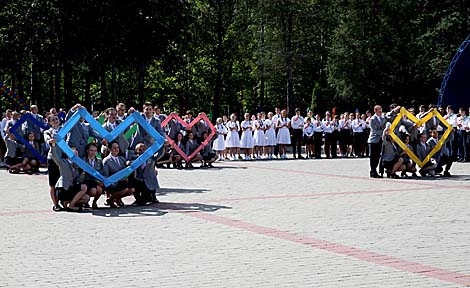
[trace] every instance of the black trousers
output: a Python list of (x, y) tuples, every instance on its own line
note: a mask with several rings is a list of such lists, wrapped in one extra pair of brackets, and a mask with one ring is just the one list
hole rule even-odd
[[(336, 141), (335, 132), (331, 132), (333, 133), (325, 133), (325, 143), (324, 148), (326, 157), (328, 158), (333, 157), (331, 158), (335, 158), (337, 157), (336, 146), (337, 148)], [(330, 153), (331, 151), (331, 155)]]
[(300, 158), (301, 155), (301, 151), (302, 141), (303, 130), (301, 129), (293, 129), (292, 141), (293, 151), (294, 158), (297, 150), (297, 154)]
[(371, 174), (377, 174), (377, 168), (380, 161), (381, 154), (382, 148), (382, 140), (381, 140), (377, 143), (369, 143), (370, 157), (370, 170)]
[(321, 151), (323, 132), (314, 132), (314, 144), (315, 154), (315, 158), (320, 159), (321, 157)]
[(363, 148), (364, 144), (363, 139), (364, 141), (364, 134), (363, 132), (357, 133), (357, 132), (353, 134), (354, 142), (354, 153), (356, 157), (363, 156), (362, 153)]
[[(450, 169), (453, 163), (453, 158), (446, 155), (441, 155), (438, 165), (436, 169), (436, 173), (440, 173), (443, 171), (444, 171), (448, 172)], [(446, 166), (445, 167), (445, 168), (442, 167)]]

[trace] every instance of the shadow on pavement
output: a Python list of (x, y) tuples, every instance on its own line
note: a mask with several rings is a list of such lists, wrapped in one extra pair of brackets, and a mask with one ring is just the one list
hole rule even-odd
[(161, 196), (173, 193), (179, 193), (183, 194), (190, 193), (204, 193), (209, 191), (211, 190), (205, 189), (196, 189), (198, 188), (190, 189), (172, 188), (159, 188), (161, 189), (157, 189), (157, 196), (159, 195)]
[(173, 211), (184, 212), (212, 212), (216, 211), (220, 209), (232, 209), (228, 206), (217, 205), (213, 205), (200, 203), (177, 203), (163, 202), (161, 203), (154, 204), (147, 206), (127, 206), (119, 208), (101, 208), (97, 210), (86, 210), (81, 213), (90, 213), (94, 216), (109, 217), (132, 217), (155, 216), (163, 216), (168, 213)]

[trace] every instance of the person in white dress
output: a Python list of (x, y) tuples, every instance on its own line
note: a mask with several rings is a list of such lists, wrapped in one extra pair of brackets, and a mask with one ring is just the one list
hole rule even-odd
[(265, 118), (265, 114), (266, 113), (262, 112), (258, 114), (258, 119), (255, 121), (254, 126), (255, 131), (254, 134), (254, 146), (256, 155), (256, 159), (260, 159), (264, 158), (265, 154), (264, 148), (266, 144), (265, 129), (266, 131)]
[(306, 145), (306, 150), (307, 158), (313, 158), (314, 156), (314, 142), (313, 138), (314, 132), (314, 128), (312, 122), (312, 118), (308, 117), (307, 117), (303, 132), (304, 138)]
[(278, 128), (277, 141), (278, 146), (279, 144), (279, 154), (281, 159), (287, 159), (286, 150), (286, 145), (290, 145), (291, 143), (291, 139), (289, 130), (290, 124), (290, 120), (291, 119), (287, 118), (287, 114), (286, 110), (282, 110), (281, 113), (281, 117), (279, 117), (276, 124), (276, 128)]
[(229, 155), (231, 160), (234, 161), (237, 159), (235, 155), (236, 155), (236, 150), (240, 148), (240, 140), (238, 132), (240, 130), (240, 126), (238, 122), (237, 120), (236, 122), (236, 116), (237, 115), (233, 114), (230, 117), (230, 121), (227, 122), (226, 126), (228, 131), (225, 143), (225, 145), (229, 150)]
[(270, 112), (268, 113), (268, 117), (269, 118), (264, 121), (265, 129), (265, 152), (267, 156), (267, 159), (273, 159), (274, 148), (276, 145), (276, 141), (275, 126), (276, 124), (273, 119), (273, 114), (274, 113)]
[(254, 147), (252, 129), (252, 122), (250, 119), (250, 114), (246, 112), (244, 116), (245, 120), (241, 122), (241, 128), (242, 134), (240, 142), (240, 148), (244, 148), (245, 160), (251, 160), (251, 156), (253, 147)]
[(219, 117), (216, 121), (216, 126), (217, 136), (215, 140), (213, 142), (213, 150), (215, 150), (216, 151), (217, 161), (223, 161), (224, 159), (223, 155), (225, 148), (225, 135), (227, 135), (228, 131), (226, 127), (225, 127), (223, 123), (223, 119)]

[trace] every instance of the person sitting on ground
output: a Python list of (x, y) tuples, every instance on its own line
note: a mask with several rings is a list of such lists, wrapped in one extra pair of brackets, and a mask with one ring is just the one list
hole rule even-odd
[[(129, 182), (129, 187), (134, 190), (134, 194), (135, 200), (134, 204), (140, 206), (147, 205), (151, 202), (156, 204), (158, 201), (155, 194), (156, 191), (159, 187), (157, 176), (155, 169), (155, 162), (158, 156), (156, 153), (155, 155), (151, 157), (144, 163), (137, 168), (131, 175)], [(135, 154), (133, 157), (134, 161), (147, 150), (147, 146), (143, 143), (138, 143), (135, 148)], [(132, 161), (128, 161), (127, 164), (129, 167), (132, 163)]]
[[(405, 169), (401, 174), (402, 178), (407, 176), (406, 172), (412, 173), (412, 177), (417, 177), (416, 173), (417, 169), (416, 168), (416, 164), (411, 160), (406, 151), (405, 151), (400, 148), (401, 151), (400, 156), (404, 159), (403, 164), (405, 165)], [(414, 151), (414, 150), (410, 143), (410, 139), (411, 139), (410, 135), (406, 134), (402, 137), (403, 144), (404, 143), (405, 143), (410, 151)]]
[[(101, 182), (93, 176), (83, 171), (84, 177), (84, 182), (87, 186), (87, 194), (91, 197), (93, 197), (92, 208), (94, 209), (98, 209), (97, 202), (103, 192), (102, 186), (103, 186)], [(98, 144), (92, 143), (87, 144), (85, 149), (87, 154), (83, 160), (88, 164), (96, 171), (102, 174), (103, 172), (103, 164), (102, 160), (97, 158), (96, 156), (98, 149)]]
[[(34, 173), (39, 172), (40, 162), (36, 157), (30, 150), (26, 149), (25, 148), (24, 157), (28, 159), (28, 165), (30, 166), (29, 173)], [(30, 132), (29, 132), (27, 136), (28, 142), (36, 151), (39, 151), (39, 145), (37, 141), (35, 141), (35, 135), (32, 131)]]
[(404, 164), (404, 160), (399, 154), (397, 145), (394, 140), (389, 134), (389, 127), (384, 130), (382, 139), (383, 141), (383, 149), (382, 158), (384, 169), (386, 169), (387, 177), (390, 178), (400, 178), (396, 173), (398, 171), (404, 171), (406, 168)]
[[(116, 173), (126, 167), (126, 159), (118, 154), (120, 151), (118, 142), (113, 142), (108, 145), (111, 151), (107, 157), (103, 159), (103, 176), (108, 177)], [(133, 194), (134, 190), (129, 188), (128, 179), (121, 179), (116, 183), (104, 189), (111, 194), (110, 195), (105, 204), (110, 206), (112, 208), (117, 208), (116, 204), (121, 207), (125, 205), (122, 201), (122, 198)]]
[[(444, 170), (443, 177), (452, 177), (449, 171), (453, 163), (453, 159), (450, 155), (449, 149), (447, 145), (448, 139), (446, 139), (446, 142), (442, 145), (440, 150), (433, 156), (436, 160), (437, 164), (435, 171), (436, 173), (440, 173)], [(430, 130), (431, 137), (427, 140), (427, 144), (428, 144), (431, 150), (436, 146), (439, 140), (438, 130), (434, 128)], [(444, 168), (445, 165), (445, 170)]]
[[(56, 189), (58, 192), (58, 199), (62, 202), (63, 206), (67, 211), (74, 212), (79, 211), (81, 205), (89, 202), (89, 196), (86, 194), (87, 190), (87, 186), (83, 182), (79, 171), (73, 162), (68, 158), (65, 159), (61, 157), (61, 151), (57, 148), (55, 138), (48, 141), (51, 149), (52, 158), (59, 168), (60, 176), (56, 185)], [(70, 147), (77, 156), (78, 152), (75, 147)]]
[[(212, 163), (216, 161), (216, 152), (215, 154), (212, 148), (212, 144), (210, 140), (207, 145), (201, 150), (201, 154), (203, 159), (203, 163), (202, 167), (213, 167)], [(206, 141), (208, 138), (208, 133), (203, 131), (202, 136), (203, 141)]]
[[(199, 143), (194, 139), (194, 135), (193, 132), (189, 131), (188, 131), (186, 144), (185, 151), (186, 155), (189, 157), (196, 149), (199, 145)], [(202, 161), (202, 157), (200, 153), (197, 153), (195, 156), (186, 163), (186, 168), (193, 168), (192, 162)]]
[(19, 144), (16, 140), (15, 135), (8, 130), (6, 130), (5, 133), (4, 141), (6, 145), (5, 162), (7, 164), (9, 173), (16, 174), (23, 170), (24, 172), (29, 171), (31, 167), (28, 162), (28, 158), (24, 158), (22, 153), (18, 153), (22, 150), (23, 145)]
[[(427, 136), (425, 132), (424, 132), (419, 135), (419, 142), (416, 147), (416, 153), (418, 158), (422, 161), (425, 159), (431, 150), (430, 146), (429, 145), (426, 141), (427, 140)], [(435, 159), (431, 158), (419, 171), (419, 172), (421, 176), (425, 176), (429, 173), (431, 177), (435, 176), (435, 168), (437, 167), (437, 163)]]

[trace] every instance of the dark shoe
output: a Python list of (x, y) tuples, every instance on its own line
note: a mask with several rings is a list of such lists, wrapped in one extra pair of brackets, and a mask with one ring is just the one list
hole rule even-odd
[(373, 178), (378, 178), (378, 176), (379, 176), (377, 172), (373, 171), (370, 171), (370, 177)]
[(449, 171), (445, 171), (443, 174), (443, 177), (451, 177), (451, 173), (450, 175)]
[(111, 208), (117, 208), (117, 207), (113, 200), (112, 199), (108, 199), (105, 201), (105, 205), (109, 206)]
[(121, 207), (125, 206), (125, 205), (121, 199), (116, 199), (115, 201), (118, 206)]
[(92, 205), (92, 209), (94, 210), (98, 210), (98, 206), (96, 202), (93, 202)]
[(417, 178), (418, 177), (416, 173), (412, 173), (412, 177), (415, 178)]
[(65, 209), (67, 212), (79, 212), (81, 210), (80, 207), (70, 207), (70, 206)]
[(302, 155), (298, 155), (298, 159), (305, 159)]
[(390, 175), (390, 178), (395, 179), (400, 179), (400, 177), (396, 174), (394, 173)]
[(83, 208), (88, 209), (90, 209), (91, 208), (89, 204), (90, 203), (85, 203), (84, 205), (83, 203)]
[(59, 205), (54, 205), (52, 209), (54, 212), (58, 212), (63, 210), (61, 206)]

